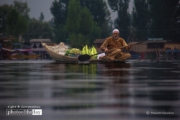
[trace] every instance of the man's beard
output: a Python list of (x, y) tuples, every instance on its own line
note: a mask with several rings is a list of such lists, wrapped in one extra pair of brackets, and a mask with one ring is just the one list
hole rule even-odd
[(113, 36), (113, 37), (116, 41), (118, 38), (118, 36)]

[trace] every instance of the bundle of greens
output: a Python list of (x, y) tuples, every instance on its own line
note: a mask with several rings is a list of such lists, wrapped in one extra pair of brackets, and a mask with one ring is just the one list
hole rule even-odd
[(96, 56), (97, 52), (97, 51), (95, 47), (93, 46), (94, 47), (89, 47), (86, 45), (85, 45), (82, 50), (82, 54), (94, 55), (92, 57), (93, 59), (97, 59), (97, 54)]
[(81, 50), (77, 48), (71, 48), (67, 50), (65, 54), (67, 56), (76, 56), (81, 54)]

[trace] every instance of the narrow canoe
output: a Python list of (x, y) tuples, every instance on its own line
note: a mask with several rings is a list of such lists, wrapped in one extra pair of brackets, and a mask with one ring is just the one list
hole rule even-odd
[(89, 61), (83, 62), (78, 61), (78, 58), (76, 57), (67, 56), (59, 54), (56, 52), (50, 49), (49, 50), (49, 46), (56, 46), (56, 44), (52, 45), (49, 45), (45, 43), (42, 43), (42, 45), (45, 49), (51, 58), (57, 62), (58, 63), (78, 63), (82, 64), (93, 63), (97, 63), (112, 62), (120, 62), (124, 63), (126, 61), (124, 60), (120, 60), (108, 61), (104, 59), (90, 59)]

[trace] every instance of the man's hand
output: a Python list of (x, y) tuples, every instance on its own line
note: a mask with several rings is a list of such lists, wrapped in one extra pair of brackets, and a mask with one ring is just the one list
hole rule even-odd
[(127, 49), (130, 50), (131, 46), (132, 45), (128, 45)]
[(105, 47), (104, 52), (108, 52), (108, 49), (106, 48)]

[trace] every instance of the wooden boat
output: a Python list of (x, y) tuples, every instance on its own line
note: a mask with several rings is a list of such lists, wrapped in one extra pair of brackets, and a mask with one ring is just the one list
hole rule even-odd
[(28, 59), (36, 59), (40, 57), (40, 55), (37, 55), (33, 53), (30, 54), (31, 51), (32, 53), (31, 49), (15, 49), (17, 50), (5, 48), (1, 48), (2, 51), (6, 53), (6, 56), (4, 56), (8, 59), (13, 60)]
[(23, 54), (15, 53), (9, 56), (9, 58), (13, 60), (27, 59), (36, 59), (40, 57), (40, 55), (31, 54), (27, 55)]
[(111, 62), (120, 62), (124, 63), (126, 61), (124, 60), (120, 60), (108, 61), (104, 59), (90, 59), (89, 61), (83, 62), (78, 61), (78, 57), (75, 57), (67, 56), (59, 54), (56, 52), (50, 49), (49, 50), (49, 46), (55, 46), (58, 44), (51, 44), (41, 43), (42, 45), (45, 49), (51, 58), (57, 62), (58, 63), (77, 63), (81, 64), (96, 63)]

